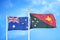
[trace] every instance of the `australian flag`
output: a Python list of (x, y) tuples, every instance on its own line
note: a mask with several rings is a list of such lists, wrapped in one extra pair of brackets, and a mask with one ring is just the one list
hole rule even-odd
[(8, 31), (13, 30), (28, 30), (28, 17), (8, 17)]

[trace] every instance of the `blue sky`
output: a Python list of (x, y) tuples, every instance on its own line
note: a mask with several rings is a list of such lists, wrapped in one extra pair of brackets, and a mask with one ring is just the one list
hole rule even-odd
[[(30, 12), (33, 13), (45, 14), (50, 13), (54, 14), (56, 21), (56, 28), (48, 29), (45, 28), (33, 29), (30, 30), (30, 39), (33, 40), (60, 40), (59, 36), (60, 37), (59, 33), (60, 35), (60, 0), (0, 0), (0, 40), (5, 40), (6, 38), (6, 34), (5, 36), (6, 32), (6, 11), (8, 14), (8, 16), (17, 16), (21, 17), (24, 16), (28, 16), (28, 10), (26, 9), (30, 8)], [(27, 31), (12, 31), (13, 32), (8, 32), (9, 34), (8, 33), (9, 36), (9, 40), (28, 40), (28, 36)], [(13, 33), (15, 32), (15, 34)], [(10, 35), (10, 33), (11, 33), (11, 34)], [(13, 35), (13, 36), (12, 37), (12, 35)]]

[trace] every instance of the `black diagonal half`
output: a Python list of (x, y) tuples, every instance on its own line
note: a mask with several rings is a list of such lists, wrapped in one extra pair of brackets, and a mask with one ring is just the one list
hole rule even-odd
[(37, 18), (31, 15), (30, 16), (30, 28), (52, 28), (54, 27), (46, 23), (41, 20), (40, 20)]

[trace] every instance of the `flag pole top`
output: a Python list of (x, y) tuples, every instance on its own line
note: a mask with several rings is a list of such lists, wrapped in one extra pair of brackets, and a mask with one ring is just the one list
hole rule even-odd
[(30, 8), (28, 8), (28, 12), (30, 12)]

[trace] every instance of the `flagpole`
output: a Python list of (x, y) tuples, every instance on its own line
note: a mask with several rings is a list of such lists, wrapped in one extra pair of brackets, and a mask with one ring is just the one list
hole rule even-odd
[(8, 21), (7, 18), (8, 20), (8, 15), (6, 11), (6, 40), (8, 40)]
[(28, 40), (30, 40), (30, 8), (28, 8)]

